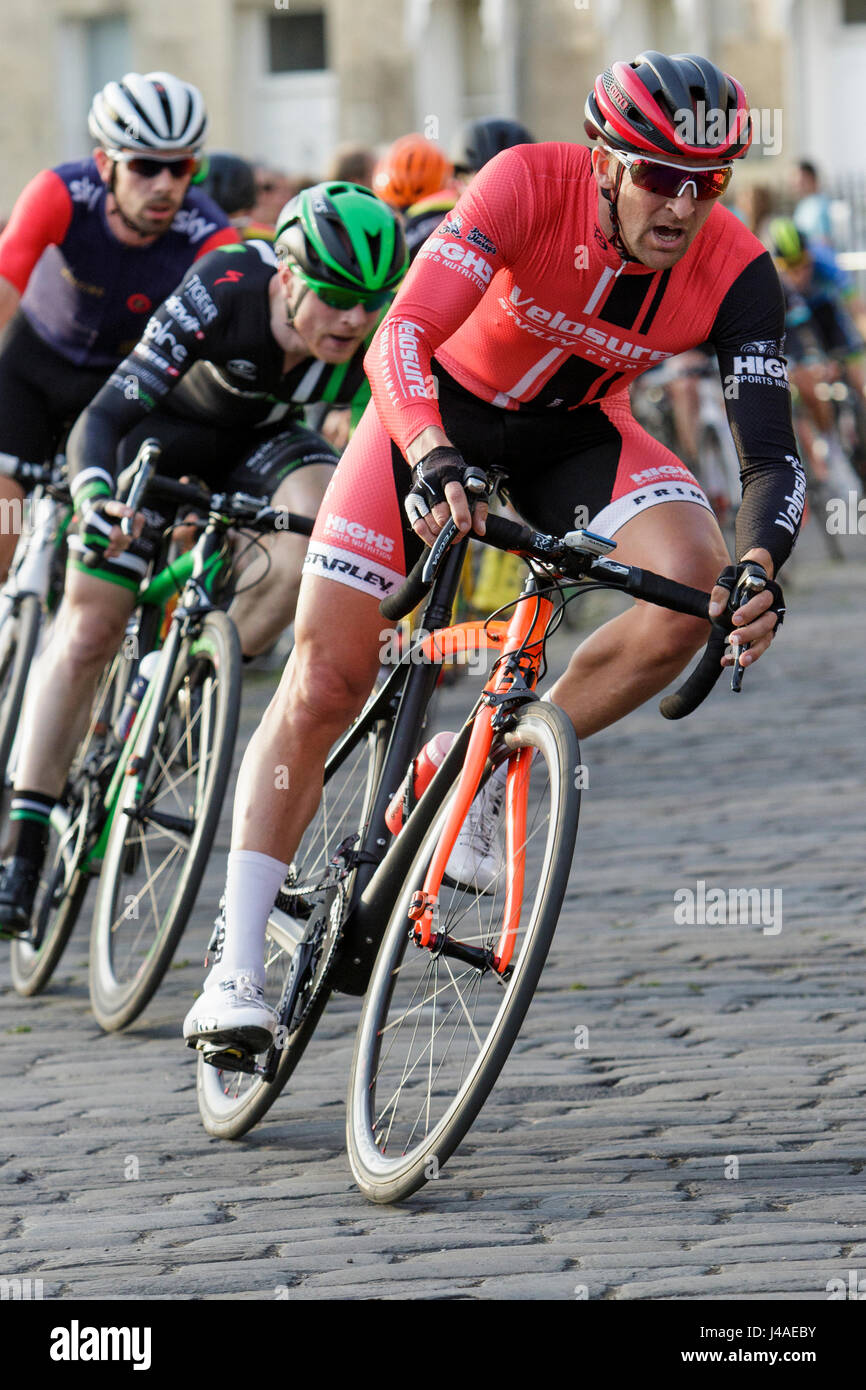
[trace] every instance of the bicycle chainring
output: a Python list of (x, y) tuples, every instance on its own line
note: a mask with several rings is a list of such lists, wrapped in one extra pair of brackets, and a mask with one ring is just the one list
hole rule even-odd
[(312, 947), (312, 955), (299, 989), (289, 1023), (290, 1033), (296, 1032), (306, 1020), (323, 986), (341, 942), (347, 897), (344, 884), (335, 884), (311, 915), (304, 941)]

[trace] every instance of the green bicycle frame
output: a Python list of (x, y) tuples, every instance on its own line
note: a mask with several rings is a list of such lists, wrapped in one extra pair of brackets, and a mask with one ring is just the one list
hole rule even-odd
[[(151, 710), (159, 710), (162, 706), (181, 640), (180, 628), (173, 623), (162, 649), (160, 663), (148, 685), (117, 761), (105, 798), (105, 819), (97, 841), (83, 861), (82, 871), (93, 874), (102, 862), (108, 837), (121, 795), (124, 778), (128, 773), (128, 750), (134, 748)], [(225, 555), (221, 548), (198, 566), (195, 550), (188, 551), (154, 575), (136, 597), (136, 606), (143, 605), (164, 610), (172, 597), (180, 594), (193, 575), (207, 594), (211, 595), (225, 563)], [(146, 761), (156, 734), (156, 719), (154, 715), (145, 731), (143, 748)], [(142, 790), (141, 780), (136, 778), (136, 800)]]

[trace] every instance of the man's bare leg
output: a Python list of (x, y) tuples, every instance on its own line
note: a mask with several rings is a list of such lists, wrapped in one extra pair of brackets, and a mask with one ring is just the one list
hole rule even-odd
[[(307, 537), (285, 531), (259, 538), (271, 564), (257, 547), (252, 548), (239, 566), (241, 591), (231, 605), (230, 614), (237, 626), (244, 655), (254, 656), (270, 647), (291, 622), (295, 614), (305, 553), (309, 542)], [(334, 470), (327, 464), (311, 464), (296, 470), (280, 483), (271, 500), (271, 505), (284, 508), (293, 513), (315, 518)], [(242, 540), (238, 549), (245, 548)]]
[(15, 780), (15, 786), (57, 797), (61, 794), (76, 748), (85, 731), (100, 673), (121, 642), (135, 596), (123, 587), (69, 568), (67, 572), (61, 619), (55, 626), (54, 636), (37, 663), (23, 713), (21, 752)]
[[(247, 748), (237, 783), (231, 848), (254, 850), (288, 863), (320, 801), (324, 766), (328, 751), (363, 706), (377, 676), (383, 637), (391, 628), (378, 611), (377, 598), (320, 576), (305, 576), (295, 617), (295, 646), (279, 686)], [(288, 778), (279, 774), (282, 767), (288, 770)]]
[[(617, 721), (663, 689), (681, 671), (710, 635), (707, 623), (642, 601), (605, 624), (582, 643), (551, 692), (551, 699), (570, 715), (579, 737), (585, 737)], [(625, 564), (646, 568), (696, 588), (711, 590), (720, 572), (731, 561), (713, 513), (691, 502), (658, 504), (630, 520), (617, 533), (615, 559)]]

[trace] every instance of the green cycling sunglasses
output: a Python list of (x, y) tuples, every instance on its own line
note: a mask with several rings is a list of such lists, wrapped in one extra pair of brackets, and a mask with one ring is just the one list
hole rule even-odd
[(389, 304), (393, 298), (395, 290), (381, 290), (365, 294), (349, 288), (342, 289), (314, 279), (305, 273), (295, 262), (291, 262), (291, 268), (318, 297), (329, 307), (348, 310), (360, 303), (367, 312), (379, 310)]

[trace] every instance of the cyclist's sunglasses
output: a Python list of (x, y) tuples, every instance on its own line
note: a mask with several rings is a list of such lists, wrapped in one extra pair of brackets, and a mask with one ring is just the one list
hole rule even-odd
[(351, 289), (341, 289), (316, 280), (303, 272), (295, 262), (290, 262), (291, 268), (305, 283), (330, 308), (349, 310), (360, 304), (368, 312), (378, 310), (389, 304), (393, 298), (395, 290), (386, 290), (363, 294)]
[(195, 174), (200, 167), (198, 159), (192, 156), (184, 156), (177, 158), (153, 158), (126, 152), (112, 154), (114, 161), (124, 163), (137, 176), (147, 179), (157, 178), (166, 168), (176, 180)]
[(619, 150), (606, 150), (628, 169), (634, 186), (655, 195), (670, 198), (678, 197), (691, 183), (696, 200), (703, 201), (716, 198), (725, 192), (730, 182), (733, 172), (731, 164), (709, 168), (694, 168), (687, 165), (666, 164), (647, 157), (630, 154)]

